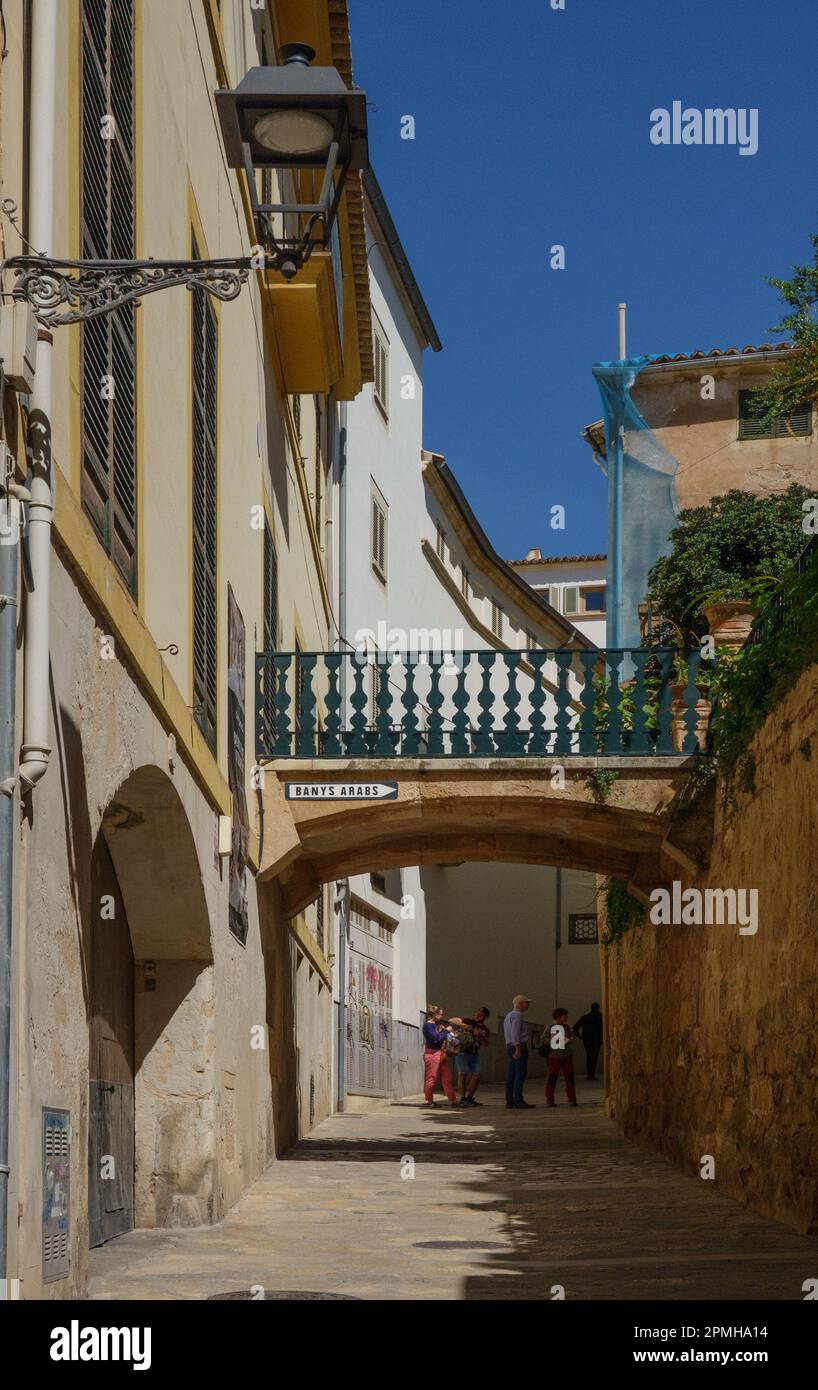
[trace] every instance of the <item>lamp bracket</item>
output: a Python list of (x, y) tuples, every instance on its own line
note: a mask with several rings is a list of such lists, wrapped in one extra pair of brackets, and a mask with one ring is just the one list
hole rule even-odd
[(13, 271), (17, 279), (12, 292), (14, 300), (27, 300), (40, 324), (49, 326), (85, 322), (107, 314), (129, 303), (139, 303), (144, 296), (165, 288), (182, 285), (190, 290), (198, 288), (223, 301), (230, 301), (238, 296), (254, 263), (249, 257), (209, 260), (60, 260), (37, 256), (20, 256), (7, 259), (0, 268)]

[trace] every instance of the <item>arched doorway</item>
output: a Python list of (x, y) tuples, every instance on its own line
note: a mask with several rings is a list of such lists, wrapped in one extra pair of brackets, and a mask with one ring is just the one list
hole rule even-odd
[(183, 802), (169, 775), (150, 764), (132, 773), (107, 806), (92, 854), (88, 948), (89, 1008), (89, 1237), (92, 1247), (135, 1227), (205, 1224), (215, 1218), (218, 1204), (215, 1170), (214, 987), (210, 921), (195, 840)]
[(89, 956), (89, 1031), (88, 1186), (89, 1242), (92, 1248), (132, 1229), (134, 1209), (134, 1156), (135, 1132), (134, 1083), (134, 955), (124, 903), (105, 838), (100, 833), (94, 846), (91, 865), (91, 910)]

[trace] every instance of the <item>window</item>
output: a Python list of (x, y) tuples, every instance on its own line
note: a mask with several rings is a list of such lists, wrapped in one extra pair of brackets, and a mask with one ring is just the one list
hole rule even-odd
[(579, 590), (578, 586), (564, 586), (563, 591), (563, 602), (562, 611), (564, 615), (576, 615), (579, 611)]
[[(394, 931), (397, 924), (375, 909), (363, 900), (353, 895), (350, 901), (350, 920), (351, 926), (365, 932), (382, 941), (393, 944)], [(378, 892), (383, 891), (379, 885), (375, 883), (376, 879), (383, 882), (385, 888), (385, 877), (380, 874), (371, 874), (372, 885)]]
[(323, 549), (323, 539), (321, 531), (322, 511), (322, 476), (323, 462), (322, 439), (322, 414), (320, 397), (315, 396), (315, 466), (314, 489), (314, 518), (319, 547)]
[(569, 914), (569, 944), (598, 944), (598, 924), (597, 913), (589, 914)]
[(503, 635), (503, 625), (504, 611), (501, 605), (493, 600), (491, 608), (491, 629), (494, 635), (501, 639)]
[(753, 392), (740, 390), (739, 398), (738, 440), (746, 440), (779, 438), (791, 436), (809, 436), (812, 432), (812, 411), (810, 401), (805, 402), (791, 415), (778, 417), (769, 424), (764, 424), (751, 413), (750, 403)]
[(318, 945), (323, 952), (325, 946), (325, 890), (323, 884), (316, 902), (316, 939)]
[(371, 493), (371, 560), (372, 568), (383, 583), (387, 583), (387, 543), (388, 509), (384, 498), (373, 482)]
[[(82, 55), (81, 131), (81, 256), (90, 259), (132, 259), (136, 257), (134, 197), (134, 21), (132, 0), (84, 0), (81, 9)], [(136, 447), (136, 324), (133, 304), (84, 324), (81, 331), (81, 503), (104, 547), (132, 593), (136, 594), (137, 502)]]
[(375, 320), (373, 324), (374, 378), (373, 392), (375, 401), (386, 421), (389, 417), (389, 350), (387, 338), (379, 322)]
[(582, 591), (583, 607), (583, 611), (587, 613), (599, 613), (601, 614), (605, 612), (605, 588), (597, 588), (595, 589), (585, 589)]
[[(277, 557), (273, 535), (269, 525), (265, 519), (263, 543), (263, 650), (269, 653), (278, 649), (278, 574)], [(275, 668), (271, 661), (264, 664), (263, 714), (266, 734), (270, 737), (275, 726), (275, 703), (276, 677)]]
[(461, 569), (461, 590), (463, 597), (468, 601), (470, 597), (470, 578), (469, 571), (465, 564), (462, 564)]
[(373, 889), (383, 895), (386, 895), (386, 880), (384, 874), (377, 872), (370, 873), (370, 882)]
[(274, 539), (269, 523), (265, 520), (264, 532), (263, 617), (263, 643), (265, 652), (277, 650), (279, 617), (278, 612), (278, 566)]
[[(193, 702), (196, 720), (211, 750), (216, 753), (217, 723), (217, 370), (218, 355), (216, 315), (208, 295), (199, 288), (191, 291), (192, 353), (192, 404), (193, 477), (192, 492), (193, 541)], [(200, 259), (199, 249), (194, 237), (191, 251), (192, 259)]]
[(444, 529), (440, 522), (436, 522), (436, 554), (440, 560), (445, 561), (445, 548), (446, 534)]
[(551, 589), (547, 586), (538, 586), (533, 586), (538, 594), (545, 603), (551, 603)]

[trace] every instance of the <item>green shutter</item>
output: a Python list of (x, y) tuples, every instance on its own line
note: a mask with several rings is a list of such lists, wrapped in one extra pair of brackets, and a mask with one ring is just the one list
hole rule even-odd
[[(134, 27), (133, 0), (83, 0), (81, 8), (82, 34), (81, 159), (81, 230), (84, 259), (131, 259), (135, 258), (134, 159)], [(136, 593), (136, 529), (137, 525), (135, 311), (132, 305), (83, 325), (81, 341), (82, 409), (82, 504), (100, 539), (131, 591)], [(104, 399), (101, 394), (103, 376), (113, 379), (113, 399)], [(113, 117), (115, 138), (103, 138), (102, 121)]]
[(801, 437), (809, 436), (812, 432), (812, 402), (805, 402), (789, 416), (781, 416), (766, 424), (751, 413), (750, 404), (753, 393), (747, 390), (739, 392), (739, 409), (738, 436), (739, 440), (753, 440), (779, 438), (796, 436)]

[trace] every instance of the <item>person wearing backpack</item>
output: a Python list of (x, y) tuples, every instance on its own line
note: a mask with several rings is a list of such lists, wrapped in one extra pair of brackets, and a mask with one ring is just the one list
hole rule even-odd
[(448, 1099), (453, 1107), (459, 1108), (460, 1103), (456, 1095), (453, 1085), (449, 1058), (454, 1036), (449, 1024), (443, 1022), (443, 1010), (439, 1005), (427, 1004), (427, 1020), (422, 1029), (424, 1041), (424, 1093), (427, 1106), (434, 1106), (434, 1093), (436, 1082), (439, 1080)]
[(457, 1030), (459, 1050), (456, 1056), (456, 1063), (461, 1104), (465, 1107), (479, 1106), (483, 1104), (475, 1099), (475, 1093), (479, 1084), (481, 1067), (480, 1048), (489, 1043), (490, 1033), (486, 1020), (490, 1013), (489, 1007), (482, 1006), (475, 1011), (474, 1017), (450, 1021), (461, 1024)]
[(558, 1007), (552, 1013), (553, 1022), (549, 1027), (540, 1050), (541, 1055), (547, 1056), (548, 1070), (545, 1092), (547, 1107), (554, 1107), (556, 1084), (561, 1071), (564, 1076), (567, 1099), (571, 1105), (577, 1106), (572, 1051), (574, 1034), (568, 1023), (568, 1011)]

